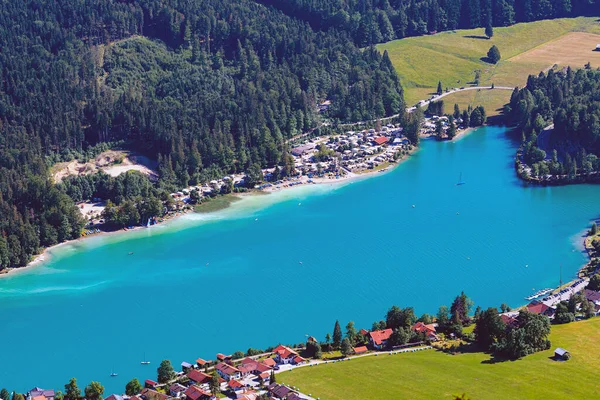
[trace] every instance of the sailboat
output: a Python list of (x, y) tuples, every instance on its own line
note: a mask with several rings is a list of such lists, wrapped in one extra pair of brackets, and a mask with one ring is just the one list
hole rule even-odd
[(461, 171), (458, 182), (455, 184), (458, 186), (463, 185), (467, 182), (464, 182), (462, 179), (462, 173)]
[(110, 375), (111, 377), (115, 377), (119, 375), (118, 374), (114, 372), (114, 366), (111, 370), (111, 374)]
[(144, 353), (144, 361), (141, 362), (142, 365), (146, 365), (150, 364), (150, 361), (147, 361), (146, 358), (146, 353)]

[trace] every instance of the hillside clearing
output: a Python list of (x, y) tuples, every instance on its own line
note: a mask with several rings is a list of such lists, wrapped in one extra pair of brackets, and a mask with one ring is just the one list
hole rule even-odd
[[(489, 355), (482, 353), (469, 353), (453, 355), (431, 350), (389, 356), (385, 355), (366, 357), (339, 363), (300, 368), (278, 375), (278, 381), (298, 387), (301, 391), (323, 399), (406, 398), (433, 399), (449, 398), (454, 394), (466, 393), (471, 399), (496, 399), (500, 398), (545, 399), (598, 398), (600, 390), (597, 384), (597, 372), (600, 367), (600, 343), (597, 339), (600, 328), (600, 317), (589, 320), (560, 326), (553, 326), (550, 338), (553, 347), (549, 350), (532, 355), (521, 360), (492, 363)], [(557, 362), (551, 359), (555, 347), (562, 347), (571, 352), (572, 359), (566, 362)]]
[(156, 172), (156, 163), (145, 156), (126, 151), (116, 150), (110, 150), (101, 153), (93, 159), (86, 162), (75, 160), (68, 162), (59, 163), (53, 166), (51, 170), (51, 174), (55, 183), (61, 182), (65, 177), (70, 176), (89, 175), (97, 172), (101, 170), (111, 176), (117, 176), (125, 172), (133, 170), (138, 171), (146, 175), (152, 179), (156, 179), (158, 176)]
[[(600, 52), (592, 51), (600, 40), (600, 25), (595, 18), (573, 18), (541, 21), (517, 24), (510, 27), (494, 28), (494, 35), (490, 40), (483, 36), (483, 29), (460, 30), (433, 35), (396, 40), (377, 46), (380, 51), (387, 50), (404, 86), (407, 104), (411, 105), (430, 96), (437, 86), (439, 80), (445, 88), (468, 86), (474, 79), (476, 70), (480, 71), (480, 85), (517, 86), (525, 84), (528, 74), (536, 74), (555, 65), (581, 67), (589, 61), (594, 66), (600, 66)], [(483, 61), (491, 45), (497, 45), (502, 55), (502, 59), (496, 66)], [(507, 102), (511, 92), (505, 94)], [(450, 96), (446, 101), (451, 102)]]

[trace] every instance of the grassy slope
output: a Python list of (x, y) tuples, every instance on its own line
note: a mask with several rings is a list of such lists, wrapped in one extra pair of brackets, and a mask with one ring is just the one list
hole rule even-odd
[[(553, 346), (551, 350), (532, 355), (517, 361), (488, 364), (489, 356), (482, 353), (468, 353), (454, 356), (431, 350), (391, 356), (366, 357), (345, 362), (298, 369), (278, 375), (278, 381), (299, 387), (302, 391), (324, 399), (405, 398), (434, 399), (450, 398), (452, 394), (466, 393), (471, 399), (497, 399), (501, 398), (544, 399), (600, 398), (600, 387), (597, 383), (600, 369), (600, 342), (597, 335), (600, 330), (600, 318), (552, 328), (551, 340)], [(572, 353), (572, 359), (567, 362), (556, 362), (550, 359), (555, 347), (564, 347)]]
[[(594, 64), (600, 65), (600, 54), (591, 52), (597, 40), (593, 36), (588, 39), (595, 43), (582, 57), (581, 53), (582, 47), (570, 47), (568, 41), (561, 44), (560, 50), (567, 53), (550, 63), (547, 54), (528, 54), (515, 60), (510, 59), (554, 40), (570, 32), (588, 32), (600, 34), (600, 25), (592, 18), (575, 18), (541, 21), (516, 25), (504, 28), (495, 28), (495, 36), (490, 41), (483, 37), (483, 29), (462, 30), (393, 41), (377, 46), (381, 51), (388, 50), (391, 59), (398, 71), (405, 89), (406, 103), (411, 105), (422, 99), (427, 98), (440, 80), (444, 87), (458, 87), (467, 86), (473, 79), (475, 70), (481, 70), (481, 85), (494, 83), (498, 86), (515, 86), (524, 84), (529, 74), (536, 74), (556, 63), (574, 62), (576, 67), (583, 66), (582, 59), (588, 59)], [(502, 61), (497, 65), (491, 65), (481, 60), (493, 44), (497, 45), (502, 55)], [(445, 99), (446, 103), (451, 104), (455, 102), (452, 95)], [(508, 100), (511, 92), (507, 91), (498, 95), (503, 95)], [(498, 104), (497, 97), (490, 104)], [(460, 101), (468, 101), (464, 97)]]

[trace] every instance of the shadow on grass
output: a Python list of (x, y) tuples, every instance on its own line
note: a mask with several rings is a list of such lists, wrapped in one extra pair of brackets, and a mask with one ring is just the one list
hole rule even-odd
[(462, 37), (464, 38), (475, 39), (485, 40), (489, 40), (490, 39), (486, 36), (474, 35), (466, 35)]
[(489, 57), (485, 56), (486, 57), (481, 57), (480, 60), (491, 65), (495, 65), (495, 64)]

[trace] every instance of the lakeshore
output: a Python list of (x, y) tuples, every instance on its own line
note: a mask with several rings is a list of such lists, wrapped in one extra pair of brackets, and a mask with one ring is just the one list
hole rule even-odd
[[(354, 320), (357, 326), (368, 326), (381, 316), (372, 314), (374, 309), (386, 309), (390, 304), (413, 305), (417, 313), (434, 313), (442, 301), (463, 290), (484, 308), (504, 302), (516, 308), (533, 289), (557, 286), (560, 259), (563, 265), (563, 280), (574, 278), (586, 255), (578, 250), (579, 232), (597, 212), (595, 200), (600, 193), (597, 186), (583, 185), (548, 188), (524, 186), (515, 175), (512, 162), (516, 144), (507, 139), (505, 128), (483, 127), (454, 143), (423, 140), (421, 149), (395, 168), (344, 183), (301, 185), (262, 196), (245, 196), (225, 210), (204, 214), (189, 213), (168, 223), (121, 234), (96, 236), (55, 249), (43, 268), (32, 268), (4, 279), (0, 288), (0, 317), (16, 322), (7, 329), (15, 341), (14, 350), (6, 351), (5, 360), (15, 368), (0, 371), (1, 380), (14, 383), (16, 390), (28, 390), (32, 382), (15, 373), (25, 367), (24, 361), (36, 356), (48, 356), (49, 346), (70, 350), (50, 355), (58, 367), (32, 384), (58, 388), (75, 374), (81, 381), (101, 380), (110, 392), (121, 392), (127, 378), (149, 376), (148, 369), (138, 364), (145, 351), (154, 366), (160, 359), (185, 360), (194, 357), (212, 358), (216, 352), (305, 341), (304, 333), (322, 338), (331, 327), (331, 319)], [(118, 330), (107, 335), (108, 326), (148, 325), (164, 314), (180, 322), (164, 325), (165, 329), (140, 329), (132, 346), (131, 335)], [(57, 325), (80, 321), (73, 330), (48, 331), (42, 342), (33, 338), (37, 322), (50, 319)], [(75, 372), (70, 366), (83, 363), (92, 356), (97, 361)], [(240, 332), (239, 325), (250, 321), (267, 321)], [(120, 376), (107, 380), (112, 364)], [(462, 170), (465, 186), (454, 185)], [(293, 314), (293, 322), (270, 323), (273, 318), (284, 321)], [(215, 290), (219, 293), (233, 291), (235, 295), (206, 295)], [(182, 331), (187, 337), (193, 333), (194, 340), (181, 340)], [(431, 230), (448, 233), (432, 237)], [(420, 296), (424, 289), (436, 296)], [(293, 288), (281, 293), (279, 285)], [(556, 209), (569, 211), (557, 215)], [(168, 338), (169, 346), (161, 345)]]

